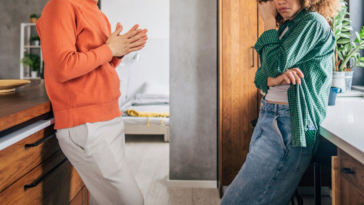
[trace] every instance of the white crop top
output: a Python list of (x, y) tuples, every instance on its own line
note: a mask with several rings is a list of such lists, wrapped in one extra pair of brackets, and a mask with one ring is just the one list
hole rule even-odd
[(270, 87), (267, 94), (266, 93), (265, 100), (266, 100), (274, 102), (287, 103), (288, 103), (288, 97), (287, 92), (290, 87), (290, 85), (282, 85), (278, 86)]

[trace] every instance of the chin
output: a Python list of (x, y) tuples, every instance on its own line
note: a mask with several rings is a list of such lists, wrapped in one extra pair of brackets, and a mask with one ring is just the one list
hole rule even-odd
[(283, 13), (279, 14), (285, 19), (289, 19), (293, 16), (288, 14), (286, 13), (281, 14)]

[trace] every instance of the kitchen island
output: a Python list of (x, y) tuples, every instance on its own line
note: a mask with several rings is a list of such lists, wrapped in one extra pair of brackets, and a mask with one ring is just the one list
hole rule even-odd
[(349, 204), (364, 204), (364, 97), (339, 97), (336, 101), (336, 105), (328, 107), (327, 115), (325, 120), (322, 124), (320, 130), (320, 134), (325, 138), (337, 146), (338, 150), (338, 156), (333, 158), (332, 162), (332, 192), (333, 204), (340, 204), (344, 205)]
[(50, 101), (45, 90), (44, 80), (32, 80), (31, 83), (17, 89), (15, 93), (3, 95), (0, 95), (0, 196), (0, 204), (70, 204), (74, 205), (85, 204), (89, 204), (89, 194), (77, 172), (70, 163), (60, 149), (55, 133), (54, 126), (54, 120)]

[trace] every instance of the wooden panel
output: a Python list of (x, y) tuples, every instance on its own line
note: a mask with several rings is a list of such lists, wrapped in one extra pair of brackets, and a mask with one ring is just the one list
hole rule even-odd
[(364, 203), (364, 194), (359, 191), (359, 190), (343, 177), (341, 177), (340, 180), (341, 189), (340, 199), (341, 205), (363, 205)]
[(340, 205), (340, 175), (339, 160), (337, 156), (333, 156), (335, 157), (332, 157), (332, 205)]
[[(4, 205), (11, 204), (61, 204), (59, 205), (68, 204), (74, 198), (84, 185), (80, 177), (68, 160), (62, 164), (60, 163), (66, 158), (60, 150), (53, 156), (27, 174), (0, 194), (0, 204)], [(25, 185), (34, 183), (49, 173), (49, 175), (35, 187), (31, 188), (24, 188)], [(53, 168), (54, 172), (50, 172)], [(61, 166), (56, 167), (57, 165)]]
[(223, 13), (222, 4), (223, 0), (219, 0), (218, 3), (218, 59), (219, 63), (218, 76), (218, 137), (218, 180), (219, 194), (220, 198), (221, 198), (223, 194), (222, 183), (223, 176), (222, 175), (222, 146), (223, 142), (222, 137), (223, 131), (222, 126), (223, 118), (222, 89), (223, 76), (222, 67), (223, 63), (222, 58), (223, 49), (222, 42), (223, 32), (222, 27), (223, 23), (222, 19)]
[(355, 174), (350, 174), (341, 172), (341, 176), (343, 177), (359, 190), (364, 193), (364, 165), (359, 162), (355, 159), (353, 158), (345, 152), (341, 150), (339, 152), (340, 165), (340, 169), (345, 168), (349, 168), (355, 172)]
[(220, 94), (220, 144), (220, 165), (219, 169), (220, 173), (220, 187), (230, 184), (234, 176), (237, 174), (245, 160), (248, 150), (250, 141), (253, 131), (250, 126), (250, 122), (258, 117), (257, 93), (257, 89), (254, 84), (254, 79), (257, 68), (257, 62), (255, 57), (254, 67), (252, 67), (253, 63), (252, 48), (257, 40), (257, 24), (257, 2), (249, 0), (220, 0), (220, 8), (219, 12), (220, 18), (219, 28), (220, 38)]
[[(2, 191), (24, 175), (47, 159), (55, 153), (60, 150), (58, 142), (56, 138), (53, 134), (55, 133), (54, 126), (50, 126), (32, 135), (1, 151), (0, 152), (0, 193)], [(33, 144), (53, 135), (53, 137), (38, 146), (25, 148), (25, 144)]]
[(70, 205), (89, 205), (90, 201), (89, 203), (90, 195), (86, 187), (84, 186), (82, 189), (75, 197), (70, 203)]
[(44, 80), (35, 80), (29, 84), (19, 88), (17, 88), (16, 92), (12, 94), (0, 95), (0, 131), (2, 131), (9, 128), (51, 111), (51, 105), (45, 89)]

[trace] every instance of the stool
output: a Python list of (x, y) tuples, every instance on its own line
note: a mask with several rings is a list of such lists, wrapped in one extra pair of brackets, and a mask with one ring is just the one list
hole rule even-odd
[(314, 191), (315, 205), (321, 205), (321, 167), (325, 166), (327, 167), (331, 167), (331, 160), (332, 156), (337, 156), (337, 147), (333, 144), (327, 140), (325, 138), (321, 137), (320, 143), (316, 152), (313, 157), (311, 161), (311, 163), (314, 167)]

